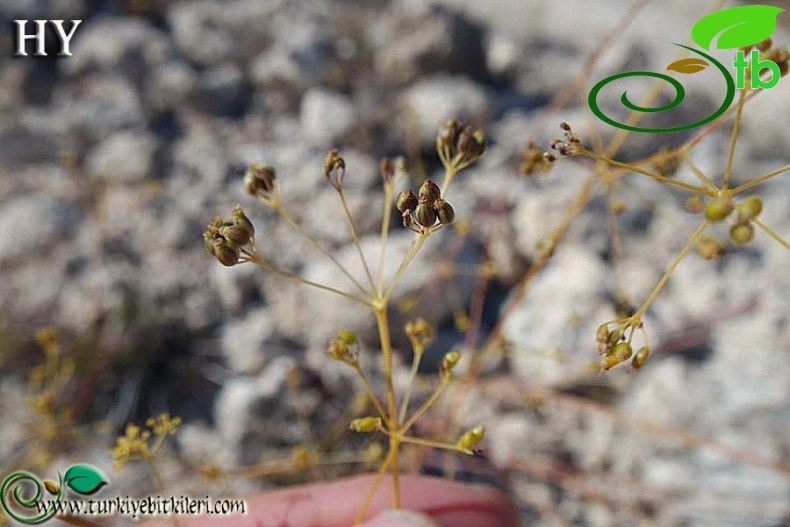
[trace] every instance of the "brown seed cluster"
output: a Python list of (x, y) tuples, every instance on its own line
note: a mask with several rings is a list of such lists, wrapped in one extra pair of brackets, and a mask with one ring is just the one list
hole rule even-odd
[(230, 218), (213, 218), (207, 229), (203, 234), (204, 244), (207, 251), (223, 265), (232, 266), (243, 261), (247, 261), (251, 254), (245, 247), (254, 248), (254, 226), (241, 208), (237, 205), (232, 212)]
[(275, 180), (276, 182), (276, 172), (273, 166), (266, 163), (255, 163), (250, 166), (245, 173), (243, 182), (245, 190), (250, 194), (255, 195), (268, 200), (276, 191)]
[(570, 125), (566, 122), (561, 122), (560, 127), (564, 133), (565, 140), (555, 139), (550, 142), (550, 148), (556, 151), (562, 156), (571, 156), (579, 154), (583, 149), (582, 142), (579, 136), (573, 132)]
[(420, 187), (417, 195), (411, 190), (406, 190), (400, 193), (396, 199), (396, 207), (401, 213), (404, 227), (409, 227), (414, 221), (421, 229), (431, 229), (438, 221), (440, 225), (446, 225), (452, 223), (455, 217), (454, 209), (448, 202), (441, 197), (441, 189), (432, 181), (427, 178)]
[(554, 154), (546, 151), (536, 146), (534, 142), (530, 141), (524, 145), (522, 152), (522, 161), (519, 167), (519, 172), (523, 175), (528, 177), (536, 174), (549, 172), (557, 158)]
[(476, 161), (484, 154), (487, 146), (487, 139), (482, 129), (477, 129), (454, 120), (450, 120), (440, 127), (437, 136), (437, 151), (445, 167), (453, 167), (457, 169), (467, 166)]

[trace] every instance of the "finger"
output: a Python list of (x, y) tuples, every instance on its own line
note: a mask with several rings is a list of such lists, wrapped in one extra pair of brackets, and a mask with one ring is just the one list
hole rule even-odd
[[(353, 524), (367, 494), (375, 479), (373, 475), (364, 475), (333, 482), (282, 489), (247, 499), (247, 514), (230, 516), (204, 516), (192, 518), (183, 518), (181, 523), (187, 527), (220, 527), (230, 522), (239, 527), (348, 527)], [(442, 527), (462, 526), (469, 527), (515, 527), (520, 525), (517, 512), (506, 496), (499, 491), (481, 486), (463, 484), (431, 477), (415, 476), (402, 476), (400, 480), (401, 498), (401, 507), (428, 515)], [(391, 480), (387, 476), (381, 483), (371, 502), (366, 519), (391, 508)]]

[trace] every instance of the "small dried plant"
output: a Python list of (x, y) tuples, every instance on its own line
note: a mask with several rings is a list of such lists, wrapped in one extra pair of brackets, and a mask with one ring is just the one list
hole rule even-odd
[[(387, 437), (389, 446), (380, 463), (378, 476), (359, 510), (358, 522), (364, 518), (371, 500), (386, 473), (392, 474), (392, 507), (400, 508), (400, 456), (402, 445), (411, 444), (440, 448), (474, 455), (474, 447), (483, 439), (484, 429), (479, 425), (464, 432), (453, 442), (438, 442), (413, 436), (413, 426), (437, 400), (453, 379), (453, 371), (461, 357), (460, 351), (450, 351), (442, 359), (437, 382), (433, 391), (416, 409), (411, 408), (412, 389), (423, 354), (433, 341), (433, 330), (426, 320), (419, 318), (407, 324), (405, 330), (413, 351), (410, 380), (403, 394), (397, 392), (393, 377), (393, 349), (389, 314), (394, 292), (427, 240), (455, 221), (455, 210), (446, 198), (455, 176), (481, 158), (487, 146), (483, 131), (452, 120), (439, 129), (436, 140), (436, 149), (445, 171), (441, 186), (426, 178), (416, 191), (407, 188), (395, 196), (396, 185), (408, 177), (403, 159), (382, 159), (380, 166), (383, 190), (378, 268), (374, 273), (362, 248), (357, 223), (348, 206), (344, 186), (346, 162), (336, 149), (328, 153), (323, 169), (324, 180), (336, 193), (348, 225), (350, 235), (364, 270), (364, 276), (356, 277), (326, 248), (296, 221), (281, 198), (276, 168), (264, 163), (254, 164), (246, 171), (243, 182), (245, 190), (274, 211), (301, 236), (336, 267), (350, 281), (349, 291), (309, 280), (266, 259), (256, 248), (254, 225), (239, 205), (227, 218), (213, 218), (203, 236), (206, 250), (223, 265), (252, 264), (290, 280), (340, 296), (369, 309), (376, 322), (380, 345), (374, 354), (380, 359), (383, 373), (383, 391), (372, 385), (363, 362), (363, 350), (355, 331), (341, 328), (327, 347), (327, 356), (352, 368), (359, 378), (374, 414), (354, 418), (347, 426), (358, 433), (380, 433)], [(391, 278), (387, 278), (385, 271), (393, 205), (400, 215), (403, 227), (414, 233), (414, 240)]]

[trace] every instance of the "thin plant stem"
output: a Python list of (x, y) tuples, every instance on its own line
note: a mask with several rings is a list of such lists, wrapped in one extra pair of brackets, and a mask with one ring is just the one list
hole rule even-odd
[(647, 176), (655, 180), (668, 185), (673, 186), (701, 194), (713, 195), (713, 191), (704, 187), (699, 186), (668, 178), (660, 174), (641, 168), (641, 167), (618, 161), (585, 149), (579, 154), (601, 162), (633, 172)]
[(395, 287), (402, 277), (404, 273), (425, 242), (430, 233), (425, 233), (419, 232), (417, 238), (397, 270), (395, 275), (386, 290), (383, 296), (384, 301), (388, 301)]
[(378, 281), (377, 292), (380, 298), (383, 293), (385, 280), (384, 271), (388, 241), (389, 241), (389, 233), (391, 217), (391, 207), (394, 191), (392, 181), (385, 181), (384, 186), (384, 198), (381, 227), (380, 244), (380, 253), (378, 267)]
[(652, 291), (649, 296), (638, 310), (630, 319), (633, 325), (638, 325), (647, 310), (663, 288), (680, 263), (686, 256), (691, 249), (695, 246), (708, 224), (708, 220), (703, 220), (691, 236), (686, 244), (668, 268)]
[(412, 437), (405, 436), (401, 438), (401, 442), (405, 443), (446, 450), (455, 451), (469, 455), (471, 453), (467, 450), (453, 444)]
[[(386, 417), (387, 430), (399, 430), (396, 397), (393, 380), (393, 354), (388, 317), (388, 308), (387, 303), (383, 302), (374, 307), (382, 354), (386, 387), (386, 398), (387, 402)], [(399, 469), (399, 451), (400, 445), (398, 437), (389, 437), (389, 457), (391, 457), (392, 466), (391, 470), (393, 481), (393, 508), (400, 508)]]
[(734, 120), (733, 127), (725, 170), (722, 185), (722, 189), (728, 189), (731, 178), (734, 157), (742, 119), (746, 90), (740, 90), (735, 119)]
[(398, 419), (398, 423), (402, 423), (405, 419), (410, 401), (413, 385), (416, 379), (418, 370), (424, 351), (421, 349), (413, 349), (413, 358), (407, 386), (401, 402)]
[(321, 253), (332, 261), (336, 266), (357, 288), (363, 295), (368, 296), (369, 293), (360, 282), (356, 280), (346, 268), (337, 259), (333, 254), (326, 249), (311, 235), (298, 224), (281, 204), (278, 202), (272, 205), (285, 221)]
[(693, 162), (688, 154), (684, 152), (683, 159), (689, 166), (697, 178), (702, 183), (711, 190), (715, 192), (718, 191), (718, 188), (712, 180)]
[(731, 194), (734, 195), (744, 192), (754, 187), (759, 185), (772, 178), (780, 175), (790, 170), (790, 163), (772, 172), (756, 178), (741, 185), (733, 188)]
[(306, 279), (295, 273), (285, 270), (270, 263), (262, 258), (257, 252), (249, 253), (249, 260), (264, 269), (280, 275), (293, 281), (317, 288), (323, 290), (337, 294), (362, 305), (371, 306), (371, 302), (366, 299), (338, 289), (333, 287)]
[(781, 236), (780, 234), (760, 220), (756, 218), (750, 220), (767, 234), (787, 249), (790, 249), (790, 243)]
[(406, 433), (414, 424), (436, 401), (444, 390), (449, 384), (449, 379), (444, 377), (443, 377), (436, 389), (433, 393), (412, 415), (400, 428), (401, 433)]
[(393, 463), (393, 459), (395, 452), (391, 449), (378, 471), (377, 475), (369, 489), (358, 511), (354, 521), (354, 526), (359, 526), (366, 515), (372, 500), (381, 483), (381, 482), (389, 467), (389, 465)]
[(382, 419), (386, 420), (387, 413), (381, 404), (364, 372), (358, 363), (355, 368), (362, 382), (367, 395), (369, 399), (375, 407), (377, 412)]
[(345, 194), (341, 187), (338, 192), (343, 209), (348, 222), (354, 244), (358, 253), (364, 269), (370, 288), (371, 293), (376, 290), (376, 287), (367, 261), (362, 250), (358, 230), (345, 198)]

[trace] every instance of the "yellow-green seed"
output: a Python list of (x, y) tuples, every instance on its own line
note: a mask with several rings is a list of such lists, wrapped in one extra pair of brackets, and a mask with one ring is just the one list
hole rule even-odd
[(651, 351), (649, 347), (643, 346), (637, 351), (632, 360), (632, 367), (635, 369), (641, 369), (647, 362), (649, 358)]
[(737, 245), (747, 245), (754, 239), (754, 228), (750, 222), (741, 222), (733, 225), (730, 230), (730, 237), (733, 243)]
[(754, 219), (761, 213), (763, 206), (762, 199), (758, 196), (754, 195), (746, 198), (737, 205), (738, 211), (744, 219)]
[(350, 429), (357, 432), (364, 433), (369, 433), (375, 431), (380, 430), (382, 426), (382, 422), (381, 418), (369, 416), (355, 419), (350, 423)]
[(338, 332), (338, 339), (345, 344), (350, 346), (356, 344), (358, 340), (356, 333), (347, 329), (345, 329)]
[(720, 196), (707, 203), (704, 210), (705, 216), (708, 220), (715, 222), (721, 221), (731, 214), (734, 209), (734, 205), (732, 201), (729, 197)]
[(470, 450), (482, 441), (485, 435), (484, 427), (478, 426), (467, 431), (462, 435), (457, 444), (458, 447), (464, 450)]
[(455, 368), (461, 357), (460, 351), (454, 350), (445, 354), (442, 360), (441, 365), (441, 372), (449, 372)]

